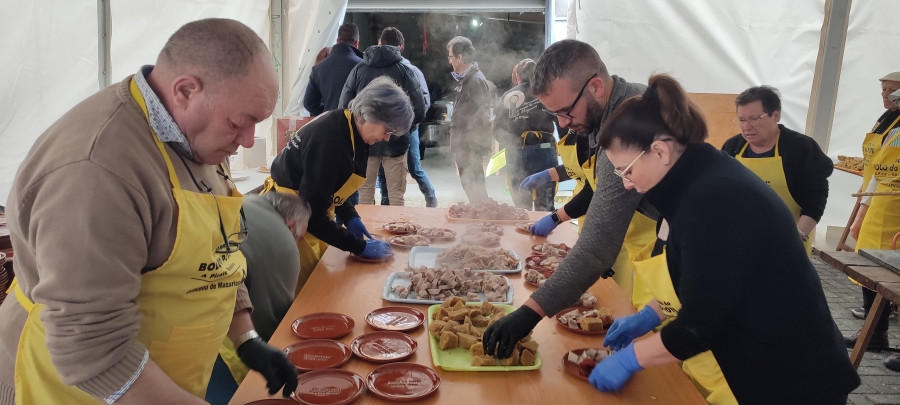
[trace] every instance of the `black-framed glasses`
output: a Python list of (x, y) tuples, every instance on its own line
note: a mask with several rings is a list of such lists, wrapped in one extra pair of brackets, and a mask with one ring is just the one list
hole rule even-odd
[(588, 84), (591, 80), (599, 75), (599, 73), (595, 73), (585, 82), (571, 106), (566, 109), (557, 112), (551, 111), (545, 108), (543, 110), (557, 118), (561, 116), (570, 120), (575, 119), (570, 114), (582, 97), (585, 89)]
[(248, 234), (248, 229), (243, 208), (240, 208), (240, 227), (239, 231), (228, 235), (226, 233), (217, 197), (210, 188), (206, 187), (206, 192), (212, 196), (215, 202), (220, 226), (220, 231), (223, 238), (223, 244), (215, 249), (215, 253), (220, 254), (228, 254), (237, 252), (239, 250), (239, 246), (245, 241)]

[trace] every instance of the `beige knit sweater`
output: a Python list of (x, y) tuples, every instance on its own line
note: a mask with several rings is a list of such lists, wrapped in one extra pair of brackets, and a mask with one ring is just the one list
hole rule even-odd
[[(102, 90), (76, 106), (55, 123), (38, 139), (19, 169), (8, 201), (7, 216), (15, 253), (16, 276), (26, 296), (47, 306), (41, 316), (52, 361), (65, 383), (74, 385), (94, 396), (103, 398), (119, 389), (137, 371), (146, 348), (134, 339), (140, 327), (140, 314), (135, 300), (141, 286), (141, 271), (158, 267), (168, 258), (174, 244), (178, 211), (173, 198), (167, 170), (142, 111), (129, 92), (130, 77), (122, 82)], [(11, 295), (0, 307), (0, 405), (12, 394), (16, 346), (27, 314)], [(194, 175), (222, 195), (228, 194), (228, 187), (212, 166), (204, 165), (185, 159)], [(176, 152), (166, 147), (184, 189), (198, 192)], [(250, 307), (245, 288), (240, 287), (235, 310)]]

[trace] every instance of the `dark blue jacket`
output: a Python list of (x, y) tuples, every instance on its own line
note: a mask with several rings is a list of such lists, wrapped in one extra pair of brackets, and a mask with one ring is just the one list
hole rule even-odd
[(309, 111), (311, 115), (315, 116), (330, 110), (337, 109), (344, 84), (351, 70), (362, 61), (363, 52), (352, 46), (341, 42), (332, 46), (330, 55), (313, 67), (303, 101), (304, 108)]
[[(403, 63), (403, 59), (397, 47), (389, 45), (375, 45), (367, 48), (364, 54), (363, 62), (357, 65), (349, 74), (343, 88), (338, 108), (347, 108), (351, 100), (367, 85), (377, 77), (386, 76), (390, 78), (405, 91), (410, 98), (414, 113), (413, 125), (409, 130), (414, 129), (416, 124), (423, 120), (425, 111), (423, 95), (415, 72)], [(383, 156), (398, 157), (409, 150), (409, 139), (407, 134), (399, 134), (388, 141), (375, 142), (370, 149), (369, 156)]]

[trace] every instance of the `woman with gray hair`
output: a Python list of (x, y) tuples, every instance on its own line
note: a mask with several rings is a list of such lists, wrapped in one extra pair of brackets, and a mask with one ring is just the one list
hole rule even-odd
[[(346, 110), (333, 110), (320, 115), (300, 129), (272, 163), (271, 177), (266, 180), (263, 192), (296, 193), (309, 203), (311, 210), (306, 235), (297, 243), (300, 256), (301, 268), (300, 279), (306, 280), (329, 245), (368, 258), (386, 258), (393, 254), (388, 244), (372, 238), (353, 206), (347, 200), (364, 182), (370, 144), (386, 140), (395, 133), (404, 134), (412, 124), (413, 112), (410, 100), (402, 89), (387, 78), (377, 78), (361, 90)], [(334, 223), (335, 214), (347, 228)]]

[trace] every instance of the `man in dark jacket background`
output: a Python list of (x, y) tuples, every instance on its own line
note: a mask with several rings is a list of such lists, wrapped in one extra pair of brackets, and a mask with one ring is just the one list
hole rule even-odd
[(303, 106), (312, 116), (316, 116), (324, 112), (338, 108), (341, 93), (346, 79), (353, 68), (362, 61), (362, 52), (357, 48), (359, 41), (359, 31), (356, 25), (352, 23), (347, 23), (340, 26), (338, 33), (337, 43), (332, 46), (330, 55), (321, 62), (313, 67), (303, 100)]
[(475, 47), (467, 37), (457, 36), (450, 40), (447, 45), (449, 62), (453, 69), (452, 74), (457, 83), (454, 89), (455, 98), (451, 120), (451, 150), (458, 169), (462, 185), (470, 203), (477, 203), (488, 198), (485, 182), (483, 159), (491, 150), (490, 108), (492, 101), (490, 94), (490, 85), (475, 61)]
[[(381, 76), (388, 76), (408, 93), (414, 110), (414, 117), (412, 129), (423, 120), (425, 111), (423, 94), (414, 72), (403, 63), (398, 47), (390, 45), (382, 45), (369, 46), (365, 51), (362, 63), (353, 68), (345, 82), (338, 107), (345, 108), (356, 95), (360, 91), (374, 79)], [(394, 134), (389, 141), (377, 142), (370, 147), (365, 180), (359, 191), (360, 204), (374, 204), (375, 184), (379, 168), (383, 166), (391, 205), (403, 206), (405, 202), (406, 178), (408, 172), (406, 155), (410, 144), (408, 133)]]

